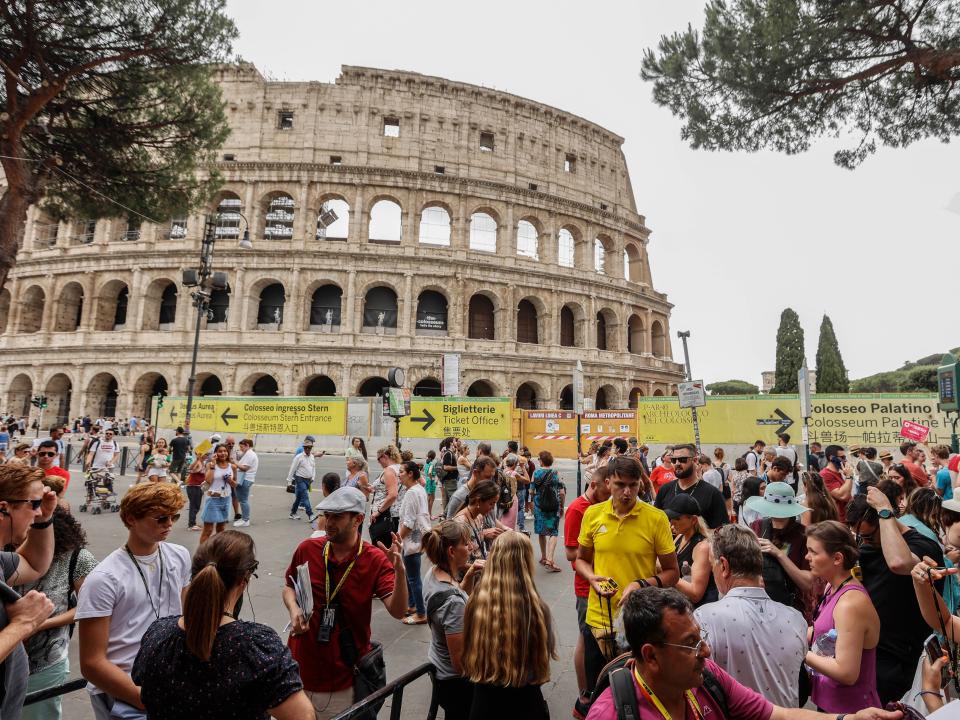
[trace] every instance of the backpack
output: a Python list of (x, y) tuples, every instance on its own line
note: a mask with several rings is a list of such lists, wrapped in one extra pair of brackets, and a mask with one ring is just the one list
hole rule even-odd
[[(762, 574), (764, 587), (771, 599), (789, 607), (795, 607), (798, 590), (797, 586), (787, 574), (780, 562), (771, 556), (763, 554), (763, 563)], [(767, 519), (762, 522), (758, 536), (765, 539), (771, 539), (772, 525), (771, 520)]]
[(498, 509), (505, 511), (511, 510), (514, 500), (514, 493), (507, 478), (503, 472), (498, 467), (496, 479), (499, 489), (499, 496), (497, 502)]
[[(81, 548), (76, 548), (71, 555), (68, 568), (68, 601), (67, 606), (68, 610), (76, 608), (78, 603), (78, 593), (74, 590), (75, 578), (75, 572), (79, 554)], [(69, 637), (73, 637), (75, 622), (69, 625)]]
[(553, 514), (558, 512), (560, 508), (558, 495), (556, 490), (553, 485), (552, 481), (556, 476), (556, 471), (551, 469), (550, 473), (546, 475), (537, 488), (537, 504), (543, 514)]
[[(640, 716), (632, 675), (633, 661), (631, 653), (627, 652), (616, 657), (602, 669), (595, 688), (591, 696), (591, 702), (597, 698), (608, 685), (611, 690), (611, 695), (616, 712), (617, 720), (639, 720)], [(730, 717), (726, 694), (718, 679), (706, 667), (703, 671), (703, 688), (720, 709), (723, 718)]]

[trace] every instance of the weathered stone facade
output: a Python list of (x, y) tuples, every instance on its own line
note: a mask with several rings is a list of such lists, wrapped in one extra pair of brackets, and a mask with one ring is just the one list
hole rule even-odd
[[(514, 95), (413, 73), (345, 66), (335, 84), (266, 81), (252, 65), (225, 68), (218, 73), (233, 131), (218, 165), (226, 184), (208, 211), (222, 211), (213, 265), (230, 276), (231, 295), (218, 298), (202, 332), (197, 391), (228, 394), (372, 394), (391, 365), (407, 368), (408, 384), (426, 393), (439, 382), (441, 352), (461, 352), (463, 394), (515, 396), (520, 406), (556, 407), (570, 403), (571, 371), (579, 358), (585, 367), (585, 395), (605, 407), (628, 406), (639, 395), (672, 394), (683, 373), (671, 359), (668, 300), (652, 286), (647, 250), (649, 231), (636, 208), (619, 136), (578, 117)], [(45, 393), (55, 415), (146, 413), (150, 395), (164, 385), (173, 394), (185, 393), (196, 314), (180, 281), (182, 269), (195, 267), (204, 223), (201, 215), (156, 224), (119, 218), (53, 223), (35, 208), (30, 213), (23, 250), (0, 301), (0, 374), (8, 410), (25, 413), (31, 393)], [(240, 250), (235, 243), (248, 219), (254, 250)]]

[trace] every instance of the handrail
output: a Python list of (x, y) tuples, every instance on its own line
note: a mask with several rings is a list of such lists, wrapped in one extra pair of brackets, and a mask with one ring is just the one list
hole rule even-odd
[(82, 689), (87, 685), (87, 681), (83, 678), (76, 678), (63, 684), (40, 690), (35, 691), (27, 694), (24, 702), (24, 706), (30, 705), (45, 700)]
[(438, 708), (435, 677), (436, 668), (431, 663), (425, 663), (408, 672), (389, 683), (369, 696), (358, 702), (332, 718), (332, 720), (351, 720), (355, 718), (366, 717), (365, 713), (370, 706), (380, 704), (392, 695), (390, 720), (400, 720), (401, 714), (404, 687), (424, 675), (430, 676), (432, 686), (430, 706), (426, 720), (435, 720)]

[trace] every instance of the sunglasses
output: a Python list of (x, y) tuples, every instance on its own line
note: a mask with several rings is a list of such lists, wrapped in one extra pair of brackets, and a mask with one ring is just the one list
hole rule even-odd
[(695, 459), (691, 456), (676, 456), (672, 458), (675, 464), (684, 464)]
[(171, 522), (175, 523), (180, 519), (181, 515), (180, 513), (176, 513), (176, 514), (160, 516), (152, 518), (159, 524), (166, 524), (167, 522)]
[(37, 453), (39, 457), (55, 457), (59, 454), (58, 453), (53, 451), (42, 451), (44, 452), (39, 452)]
[(4, 501), (10, 504), (17, 504), (30, 503), (32, 510), (36, 511), (40, 509), (42, 503), (42, 499), (16, 499), (14, 500), (8, 499)]

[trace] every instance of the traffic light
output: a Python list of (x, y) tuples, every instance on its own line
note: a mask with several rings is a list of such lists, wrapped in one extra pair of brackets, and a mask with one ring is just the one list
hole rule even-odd
[(40, 396), (40, 403), (39, 407), (42, 408), (46, 408), (48, 404), (46, 396)]
[(161, 392), (161, 394), (158, 394), (157, 407), (158, 410), (162, 408), (164, 404), (164, 396)]
[(33, 396), (31, 400), (31, 404), (36, 407), (39, 408), (41, 407), (41, 396)]

